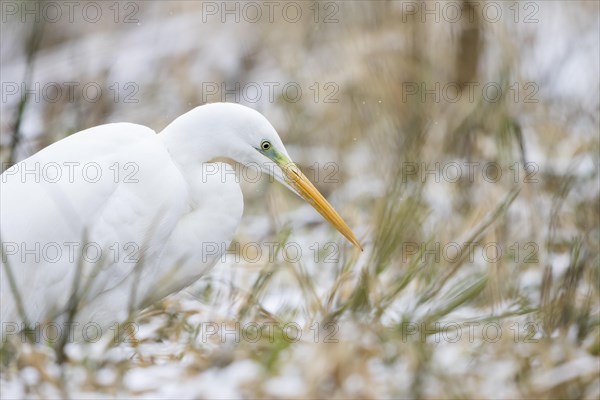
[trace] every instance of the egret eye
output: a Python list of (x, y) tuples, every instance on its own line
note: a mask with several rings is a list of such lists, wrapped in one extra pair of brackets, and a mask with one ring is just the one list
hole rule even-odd
[(263, 150), (267, 150), (271, 148), (271, 143), (269, 141), (265, 140), (261, 142), (261, 147)]

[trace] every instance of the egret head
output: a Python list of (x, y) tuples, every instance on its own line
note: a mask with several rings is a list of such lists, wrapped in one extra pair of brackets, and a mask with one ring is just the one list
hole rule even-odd
[[(215, 148), (215, 157), (231, 159), (249, 167), (258, 168), (262, 171), (267, 173), (299, 195), (309, 203), (329, 222), (352, 243), (363, 250), (353, 232), (334, 209), (292, 161), (275, 129), (263, 115), (252, 109), (235, 103), (213, 103), (196, 108), (187, 114), (196, 113), (195, 118), (184, 121), (195, 122), (196, 129), (199, 120), (211, 139), (209, 143), (203, 144)], [(177, 120), (171, 125), (177, 125)]]

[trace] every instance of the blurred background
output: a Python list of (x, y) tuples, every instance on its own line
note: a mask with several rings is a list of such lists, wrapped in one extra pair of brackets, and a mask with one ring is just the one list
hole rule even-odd
[[(600, 394), (599, 361), (600, 184), (599, 180), (600, 52), (599, 3), (595, 1), (479, 1), (297, 1), (249, 2), (155, 1), (73, 2), (1, 1), (1, 170), (72, 133), (107, 122), (141, 123), (159, 132), (173, 119), (197, 105), (220, 101), (237, 102), (258, 109), (274, 124), (292, 157), (347, 220), (366, 248), (359, 255), (309, 207), (269, 179), (241, 179), (246, 203), (244, 218), (230, 251), (211, 276), (144, 312), (136, 322), (138, 329), (133, 343), (68, 345), (69, 362), (57, 367), (50, 347), (18, 343), (2, 353), (2, 397), (147, 397), (238, 398), (242, 397), (427, 398), (597, 398)], [(254, 342), (244, 335), (244, 327), (276, 326), (275, 340), (264, 334)], [(273, 256), (262, 243), (279, 243)]]

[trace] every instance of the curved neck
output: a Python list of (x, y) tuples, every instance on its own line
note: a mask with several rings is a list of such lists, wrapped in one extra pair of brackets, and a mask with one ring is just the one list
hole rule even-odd
[(219, 158), (227, 156), (225, 135), (221, 132), (218, 133), (211, 130), (212, 125), (197, 108), (184, 114), (176, 119), (166, 127), (158, 134), (170, 154), (173, 161), (181, 167), (197, 165)]

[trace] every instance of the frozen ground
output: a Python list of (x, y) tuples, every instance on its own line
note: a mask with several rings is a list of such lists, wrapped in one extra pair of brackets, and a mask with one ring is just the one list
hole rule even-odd
[[(275, 124), (291, 154), (349, 222), (365, 245), (365, 252), (357, 255), (311, 208), (265, 178), (256, 183), (242, 182), (246, 203), (244, 219), (236, 235), (236, 246), (209, 276), (141, 314), (135, 322), (135, 341), (67, 345), (68, 362), (57, 366), (52, 348), (15, 341), (2, 347), (1, 398), (81, 398), (443, 398), (596, 398), (600, 397), (599, 280), (599, 108), (599, 11), (597, 2), (494, 2), (484, 10), (483, 2), (473, 10), (483, 18), (450, 22), (450, 9), (439, 2), (439, 22), (411, 8), (412, 2), (302, 2), (303, 19), (292, 23), (280, 13), (255, 23), (246, 18), (221, 20), (220, 2), (122, 2), (116, 24), (114, 10), (103, 4), (103, 18), (92, 24), (81, 16), (44, 25), (43, 39), (34, 57), (32, 75), (27, 79), (26, 41), (33, 24), (16, 14), (2, 21), (2, 162), (7, 158), (23, 84), (40, 89), (23, 111), (18, 160), (67, 134), (100, 123), (120, 121), (139, 122), (159, 131), (176, 116), (205, 101), (236, 100), (259, 109)], [(450, 82), (500, 85), (506, 96), (490, 102), (480, 90), (457, 101), (442, 89)], [(91, 100), (76, 88), (72, 99), (66, 95), (69, 82), (101, 87), (102, 95)], [(276, 242), (290, 250), (300, 249), (302, 257), (280, 252), (270, 258), (267, 242)], [(302, 97), (295, 102), (279, 89), (290, 83), (302, 89)], [(466, 242), (478, 242), (472, 257), (455, 256)], [(430, 90), (439, 82), (438, 96), (409, 92), (423, 83)], [(490, 180), (484, 167), (498, 164), (503, 176)], [(64, 92), (56, 102), (43, 90), (58, 85)], [(461, 73), (473, 58), (475, 66), (469, 77)], [(474, 22), (479, 44), (468, 42)], [(456, 180), (448, 168), (459, 167), (460, 179)], [(492, 19), (495, 6), (502, 10), (502, 17)], [(502, 250), (498, 258), (484, 251)], [(466, 172), (476, 162), (472, 179)], [(124, 22), (129, 12), (136, 21)], [(278, 88), (270, 98), (269, 85)], [(331, 23), (322, 22), (333, 11)]]

